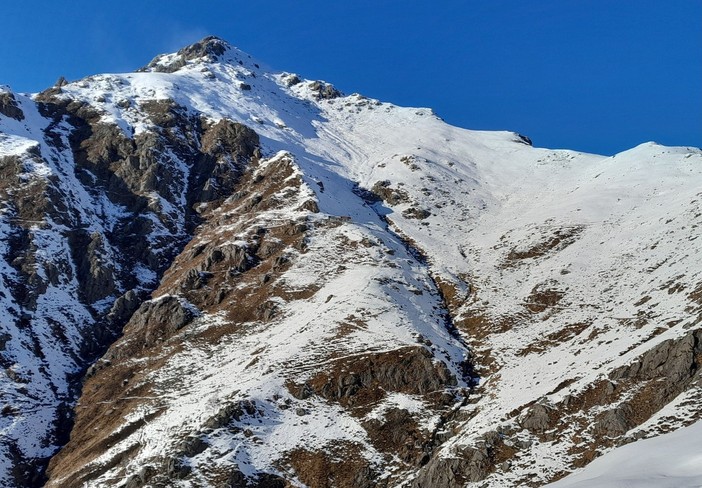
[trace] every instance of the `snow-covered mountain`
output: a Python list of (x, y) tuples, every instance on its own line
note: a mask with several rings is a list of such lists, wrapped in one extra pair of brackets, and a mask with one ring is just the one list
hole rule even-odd
[(573, 472), (616, 446), (690, 425), (700, 418), (700, 362), (702, 358), (702, 255), (696, 251), (702, 215), (702, 150), (646, 144), (611, 157), (532, 147), (529, 139), (514, 133), (469, 131), (447, 125), (427, 109), (403, 108), (355, 94), (346, 97), (329, 84), (274, 70), (218, 39), (209, 37), (174, 54), (160, 56), (136, 73), (93, 76), (30, 95), (0, 91), (0, 359), (0, 484), (4, 486), (250, 486), (369, 487), (540, 486)]

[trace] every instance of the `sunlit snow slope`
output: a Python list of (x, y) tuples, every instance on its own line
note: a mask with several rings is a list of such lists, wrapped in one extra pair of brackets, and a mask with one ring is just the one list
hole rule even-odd
[(699, 441), (702, 437), (702, 423), (699, 423), (653, 439), (649, 439), (619, 448), (596, 460), (581, 472), (572, 475), (558, 482), (548, 485), (551, 488), (608, 488), (612, 487), (633, 488), (697, 488), (702, 485), (702, 446)]

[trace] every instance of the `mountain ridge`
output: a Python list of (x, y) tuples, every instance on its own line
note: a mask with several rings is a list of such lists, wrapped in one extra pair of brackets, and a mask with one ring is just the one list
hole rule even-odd
[[(696, 182), (701, 178), (702, 150), (644, 144), (613, 157), (532, 148), (527, 138), (511, 132), (479, 132), (449, 127), (428, 109), (403, 108), (354, 94), (347, 97), (327, 83), (261, 68), (261, 63), (217, 38), (206, 38), (178, 53), (158, 56), (141, 71), (62, 83), (31, 98), (4, 90), (0, 95), (1, 169), (15, 179), (3, 188), (3, 305), (20, 325), (2, 324), (10, 330), (9, 346), (3, 345), (3, 390), (26, 400), (7, 404), (2, 480), (9, 486), (40, 485), (31, 464), (50, 461), (47, 486), (483, 486), (543, 485), (641, 431), (644, 437), (672, 425), (685, 425), (699, 417), (689, 406), (698, 395), (699, 260), (693, 252), (700, 212)], [(37, 424), (32, 397), (55, 396), (42, 420), (49, 438), (64, 424), (64, 432), (42, 449), (12, 441), (21, 432), (36, 445), (47, 443)], [(69, 442), (65, 445), (65, 425), (56, 412), (69, 416), (79, 385), (74, 378), (89, 367)], [(18, 358), (31, 356), (36, 366), (28, 369)], [(662, 378), (671, 383), (651, 397)]]

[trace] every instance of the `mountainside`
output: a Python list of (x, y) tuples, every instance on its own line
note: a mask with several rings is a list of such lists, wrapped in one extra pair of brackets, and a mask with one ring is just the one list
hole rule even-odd
[(92, 76), (29, 96), (0, 90), (0, 486), (98, 487), (102, 486), (367, 487), (540, 486), (563, 477), (614, 447), (690, 425), (701, 418), (702, 260), (697, 240), (702, 219), (702, 150), (647, 143), (611, 157), (532, 147), (528, 138), (514, 133), (470, 131), (449, 126), (427, 109), (403, 108), (355, 94), (346, 97), (330, 84), (272, 70), (218, 38), (207, 38), (174, 54), (160, 56), (136, 73)]

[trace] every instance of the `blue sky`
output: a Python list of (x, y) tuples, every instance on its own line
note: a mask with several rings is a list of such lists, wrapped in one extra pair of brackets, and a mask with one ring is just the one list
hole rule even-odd
[(123, 0), (119, 2), (73, 0), (69, 2), (17, 0), (3, 4), (3, 28), (0, 32), (0, 84), (7, 84), (17, 91), (38, 91), (51, 85), (61, 75), (72, 80), (95, 73), (130, 71), (147, 63), (155, 54), (170, 52), (209, 34), (218, 35), (273, 67), (332, 82), (345, 93), (356, 92), (402, 105), (431, 107), (448, 122), (465, 128), (511, 130), (530, 136), (536, 145), (611, 154), (652, 139), (662, 144), (702, 146), (702, 0), (545, 0), (537, 2), (507, 0), (357, 1), (190, 1)]

